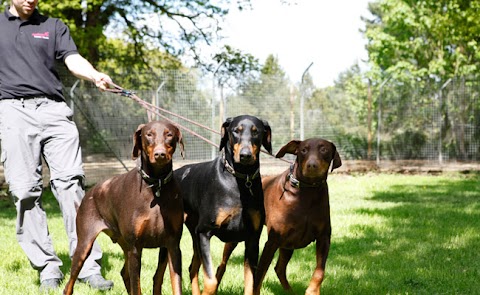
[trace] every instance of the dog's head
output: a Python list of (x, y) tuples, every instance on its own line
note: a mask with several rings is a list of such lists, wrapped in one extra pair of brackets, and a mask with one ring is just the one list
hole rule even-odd
[(267, 121), (258, 118), (253, 116), (245, 115), (229, 118), (222, 124), (221, 133), (221, 140), (219, 149), (222, 150), (224, 148), (228, 151), (232, 152), (234, 162), (246, 165), (252, 165), (258, 162), (260, 150), (262, 145), (270, 154), (272, 153), (271, 138), (271, 129)]
[(134, 147), (133, 145), (132, 159), (136, 159), (141, 156), (143, 161), (146, 161), (153, 165), (158, 165), (162, 166), (172, 161), (172, 158), (178, 144), (179, 145), (182, 157), (184, 156), (184, 147), (182, 134), (178, 128), (172, 124), (165, 121), (153, 121), (146, 124), (139, 125), (133, 136)]
[(282, 147), (276, 155), (276, 158), (281, 158), (287, 153), (296, 155), (296, 163), (298, 166), (299, 172), (302, 177), (312, 180), (321, 179), (326, 179), (330, 165), (331, 165), (331, 172), (342, 165), (341, 159), (335, 145), (331, 142), (320, 138), (311, 138), (303, 141), (293, 140)]

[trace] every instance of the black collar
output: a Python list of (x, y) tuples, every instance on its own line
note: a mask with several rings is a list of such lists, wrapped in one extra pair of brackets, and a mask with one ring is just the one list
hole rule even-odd
[(143, 180), (151, 187), (154, 192), (156, 197), (160, 197), (160, 193), (163, 185), (164, 185), (170, 182), (173, 178), (173, 168), (165, 177), (161, 178), (154, 178), (150, 176), (140, 167), (138, 167), (138, 171), (140, 174)]
[(245, 179), (246, 180), (245, 185), (249, 190), (251, 195), (253, 196), (254, 195), (252, 189), (251, 190), (252, 185), (252, 181), (260, 176), (260, 168), (256, 168), (258, 169), (252, 174), (246, 174), (235, 171), (235, 170), (231, 164), (227, 161), (225, 156), (225, 152), (222, 152), (222, 157), (224, 164), (225, 169), (234, 176), (241, 179)]
[(290, 167), (290, 171), (287, 176), (287, 180), (289, 180), (292, 187), (297, 188), (308, 188), (319, 187), (326, 183), (326, 181), (325, 180), (321, 180), (320, 182), (311, 183), (307, 183), (299, 180), (295, 178), (294, 174), (293, 176), (294, 169), (294, 165), (292, 164)]

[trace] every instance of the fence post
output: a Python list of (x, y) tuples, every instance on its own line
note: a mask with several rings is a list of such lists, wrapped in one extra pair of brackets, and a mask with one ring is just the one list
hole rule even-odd
[(439, 131), (438, 150), (439, 151), (438, 158), (439, 164), (442, 165), (443, 163), (443, 159), (442, 150), (443, 150), (442, 146), (443, 142), (442, 137), (442, 114), (443, 100), (443, 96), (442, 94), (445, 87), (450, 83), (452, 79), (450, 77), (441, 87), (438, 93), (437, 94), (439, 102), (439, 114), (440, 112), (439, 119)]
[(380, 164), (380, 153), (381, 133), (381, 120), (382, 112), (381, 114), (382, 106), (382, 102), (383, 88), (385, 84), (389, 81), (390, 77), (388, 77), (381, 83), (379, 93), (378, 105), (377, 120), (377, 143), (376, 162), (377, 166), (381, 165)]
[(306, 74), (310, 68), (313, 64), (313, 62), (310, 63), (310, 64), (305, 70), (302, 75), (301, 82), (301, 86), (300, 105), (300, 140), (304, 140), (304, 105), (305, 93), (305, 89), (303, 85), (304, 83), (304, 78)]
[[(156, 90), (155, 97), (155, 101), (156, 107), (160, 107), (160, 100), (159, 93), (160, 91), (163, 87), (165, 83), (165, 81), (162, 81), (162, 82)], [(157, 120), (161, 119), (160, 118), (159, 114), (157, 114)]]
[[(216, 75), (218, 71), (225, 61), (222, 59), (213, 73), (212, 80), (212, 89), (211, 110), (211, 128), (215, 131), (217, 127), (218, 128), (215, 124), (215, 103), (216, 83)], [(216, 149), (212, 144), (211, 151), (211, 157), (212, 161), (215, 158), (216, 154)], [(211, 133), (211, 141), (213, 142), (215, 141), (215, 137), (213, 133)]]
[(80, 79), (77, 79), (73, 85), (72, 86), (69, 93), (71, 98), (70, 107), (72, 110), (73, 113), (74, 111), (74, 107), (75, 105), (73, 100), (75, 95), (74, 92), (74, 91), (78, 85), (80, 81)]

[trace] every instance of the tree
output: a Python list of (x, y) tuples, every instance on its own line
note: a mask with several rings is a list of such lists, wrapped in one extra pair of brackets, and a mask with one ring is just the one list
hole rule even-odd
[[(83, 0), (71, 1), (41, 0), (38, 5), (41, 12), (47, 15), (60, 18), (69, 26), (73, 37), (79, 48), (80, 53), (95, 65), (106, 56), (100, 50), (101, 46), (108, 46), (107, 39), (105, 35), (106, 30), (111, 35), (117, 36), (126, 43), (133, 44), (134, 59), (148, 63), (145, 54), (146, 50), (156, 49), (176, 57), (188, 53), (200, 64), (204, 62), (199, 52), (202, 44), (209, 44), (216, 40), (221, 29), (221, 20), (228, 14), (232, 1), (228, 0), (210, 1), (194, 0), (190, 1), (114, 0)], [(250, 0), (236, 0), (238, 9), (249, 8)], [(0, 4), (6, 5), (11, 0), (0, 0)]]
[(480, 56), (478, 48), (480, 40), (480, 18), (478, 18), (478, 10), (480, 6), (480, 1), (448, 0), (379, 0), (368, 5), (373, 18), (363, 18), (366, 25), (365, 35), (368, 40), (367, 47), (371, 63), (383, 73), (391, 75), (396, 79), (404, 80), (408, 78), (419, 79), (431, 79), (445, 81), (453, 76), (475, 74), (479, 68)]

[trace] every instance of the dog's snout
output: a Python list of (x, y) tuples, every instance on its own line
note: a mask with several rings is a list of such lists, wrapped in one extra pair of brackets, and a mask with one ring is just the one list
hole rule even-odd
[(306, 168), (310, 170), (314, 170), (318, 169), (319, 165), (318, 167), (318, 162), (313, 160), (311, 160), (306, 163)]
[(166, 151), (162, 150), (156, 150), (155, 149), (154, 154), (155, 159), (162, 159), (166, 158)]
[(242, 149), (240, 153), (240, 158), (242, 161), (247, 160), (245, 161), (251, 160), (253, 156), (250, 150), (251, 149)]

